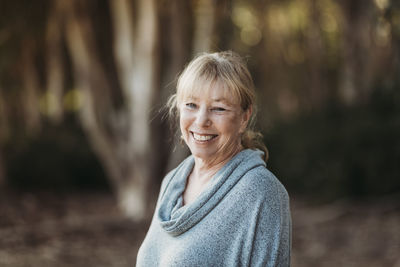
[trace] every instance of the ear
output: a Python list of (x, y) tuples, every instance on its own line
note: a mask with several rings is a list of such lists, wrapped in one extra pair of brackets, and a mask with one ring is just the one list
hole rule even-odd
[(245, 131), (246, 129), (252, 114), (253, 110), (252, 105), (250, 105), (247, 110), (244, 111), (242, 115), (242, 117), (240, 129), (240, 133), (246, 132)]

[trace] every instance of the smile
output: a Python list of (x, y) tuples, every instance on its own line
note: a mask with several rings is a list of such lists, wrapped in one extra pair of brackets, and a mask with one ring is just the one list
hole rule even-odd
[(218, 136), (219, 135), (208, 135), (204, 134), (204, 136), (202, 133), (202, 135), (191, 132), (193, 137), (196, 141), (206, 142), (211, 140)]

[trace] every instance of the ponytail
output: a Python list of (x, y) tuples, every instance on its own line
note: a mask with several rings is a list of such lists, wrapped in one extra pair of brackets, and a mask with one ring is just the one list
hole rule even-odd
[(260, 132), (256, 132), (252, 130), (248, 129), (243, 133), (241, 140), (241, 143), (244, 148), (253, 149), (258, 149), (264, 152), (264, 156), (263, 159), (266, 163), (269, 157), (269, 153), (267, 148), (263, 142), (263, 136)]

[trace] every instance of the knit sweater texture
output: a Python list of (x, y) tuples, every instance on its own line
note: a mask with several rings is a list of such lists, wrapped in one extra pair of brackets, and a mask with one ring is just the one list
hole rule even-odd
[(185, 188), (187, 179), (194, 166), (194, 157), (190, 156), (164, 178), (153, 218), (149, 230), (139, 250), (136, 263), (136, 267), (205, 266), (290, 266), (291, 232), (291, 221), (288, 195), (284, 187), (278, 180), (267, 168), (262, 158), (262, 151), (246, 149), (236, 155), (217, 172), (200, 195), (191, 203), (183, 206), (182, 194)]

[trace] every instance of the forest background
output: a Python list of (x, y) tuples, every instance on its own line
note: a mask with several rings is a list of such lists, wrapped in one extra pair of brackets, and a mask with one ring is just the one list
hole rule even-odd
[(0, 266), (43, 266), (131, 266), (149, 222), (162, 177), (188, 154), (167, 119), (163, 106), (175, 88), (176, 78), (190, 59), (202, 52), (232, 50), (246, 58), (257, 88), (258, 101), (257, 128), (261, 130), (270, 153), (269, 167), (286, 187), (291, 197), (294, 224), (293, 241), (293, 266), (400, 266), (400, 194), (400, 2), (392, 0), (248, 0), (69, 0), (0, 1)]

